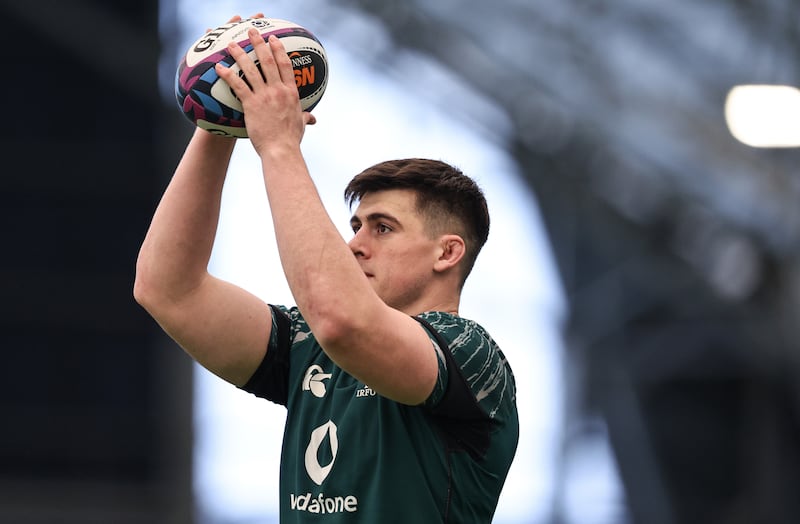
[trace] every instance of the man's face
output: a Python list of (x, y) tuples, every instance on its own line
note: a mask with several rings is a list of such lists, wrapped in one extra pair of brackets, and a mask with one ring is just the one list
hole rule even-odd
[(425, 305), (419, 301), (434, 274), (433, 266), (439, 255), (438, 241), (426, 234), (423, 220), (415, 208), (416, 195), (412, 190), (390, 189), (366, 194), (361, 200), (351, 220), (354, 236), (349, 245), (377, 294), (390, 306), (410, 314), (420, 313), (415, 308)]

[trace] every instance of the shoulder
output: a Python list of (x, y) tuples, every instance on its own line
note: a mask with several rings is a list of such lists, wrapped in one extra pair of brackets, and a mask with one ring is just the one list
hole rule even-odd
[[(450, 351), (461, 364), (471, 352), (499, 353), (499, 348), (497, 344), (484, 327), (472, 320), (445, 312), (427, 312), (418, 316), (430, 324), (448, 343)], [(431, 335), (432, 341), (436, 339)]]
[[(428, 312), (418, 316), (430, 324), (447, 343), (448, 347), (439, 349), (449, 351), (474, 397), (491, 418), (495, 418), (502, 410), (503, 405), (514, 406), (516, 398), (516, 386), (514, 376), (509, 363), (499, 346), (484, 327), (472, 320), (442, 312)], [(439, 402), (446, 388), (445, 383), (449, 381), (449, 376), (447, 380), (442, 380), (427, 402), (429, 406)], [(440, 347), (433, 334), (429, 334), (435, 346)], [(447, 370), (445, 375), (450, 375), (451, 370)]]

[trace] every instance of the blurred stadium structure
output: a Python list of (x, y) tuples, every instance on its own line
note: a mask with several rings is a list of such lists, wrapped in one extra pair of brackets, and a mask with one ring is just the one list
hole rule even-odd
[[(362, 56), (396, 75), (418, 75), (424, 92), (443, 75), (455, 75), (492, 101), (508, 117), (498, 120), (483, 102), (453, 108), (453, 117), (485, 130), (512, 150), (538, 199), (571, 308), (564, 334), (569, 353), (569, 416), (563, 453), (604, 420), (623, 483), (631, 521), (642, 524), (789, 522), (800, 521), (800, 389), (800, 178), (798, 149), (758, 150), (737, 143), (725, 128), (723, 106), (728, 89), (743, 82), (800, 85), (800, 5), (795, 0), (662, 2), (565, 0), (560, 2), (498, 2), (320, 0), (307, 2), (322, 22), (338, 28)], [(185, 140), (185, 126), (172, 107), (165, 109), (156, 87), (159, 44), (156, 0), (108, 3), (39, 1), (36, 8), (3, 0), (0, 8), (16, 47), (6, 57), (4, 149), (7, 167), (2, 192), (4, 229), (1, 395), (5, 418), (0, 436), (0, 523), (188, 522), (191, 516), (189, 370), (129, 297), (136, 250), (163, 182)], [(381, 23), (389, 33), (358, 32), (363, 15)], [(430, 67), (420, 69), (410, 56), (421, 56)]]
[(800, 390), (798, 386), (800, 295), (800, 155), (797, 150), (754, 150), (735, 141), (724, 126), (724, 102), (729, 88), (741, 83), (800, 84), (800, 4), (792, 1), (602, 2), (597, 1), (464, 3), (454, 1), (389, 3), (366, 0), (339, 0), (335, 5), (368, 11), (391, 29), (392, 39), (374, 60), (401, 74), (418, 74), (393, 61), (395, 46), (421, 53), (465, 80), (504, 108), (513, 123), (505, 138), (538, 198), (572, 310), (565, 333), (569, 351), (572, 392), (565, 453), (569, 453), (570, 440), (593, 428), (584, 422), (598, 416), (605, 421), (623, 482), (632, 520), (646, 524), (680, 522), (792, 522), (800, 519), (800, 504), (793, 487), (800, 485)]
[[(391, 3), (340, 0), (337, 5), (364, 9), (387, 24), (394, 38), (388, 44), (422, 53), (464, 79), (503, 107), (513, 122), (506, 138), (537, 196), (572, 310), (565, 333), (570, 353), (573, 391), (565, 454), (595, 415), (605, 420), (624, 486), (632, 520), (639, 523), (702, 522), (792, 522), (800, 519), (800, 503), (793, 489), (800, 484), (800, 390), (798, 386), (800, 295), (798, 260), (800, 241), (800, 155), (797, 150), (754, 150), (735, 141), (725, 127), (723, 112), (727, 90), (739, 83), (800, 84), (800, 5), (796, 2), (595, 2), (591, 1), (468, 3), (450, 1)], [(402, 68), (387, 51), (375, 59), (392, 70)]]

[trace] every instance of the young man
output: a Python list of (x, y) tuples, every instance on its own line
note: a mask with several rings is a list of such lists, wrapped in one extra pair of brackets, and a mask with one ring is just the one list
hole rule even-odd
[(210, 371), (245, 390), (288, 407), (282, 453), (280, 491), (281, 522), (489, 523), (519, 441), (514, 378), (501, 350), (479, 325), (458, 316), (461, 289), (488, 234), (489, 218), (484, 197), (473, 181), (443, 162), (418, 159), (391, 161), (371, 167), (353, 179), (344, 193), (351, 206), (358, 204), (351, 220), (354, 237), (346, 244), (324, 209), (302, 157), (300, 143), (306, 126), (315, 118), (301, 110), (292, 67), (281, 42), (273, 36), (267, 43), (255, 31), (250, 34), (262, 70), (236, 45), (229, 48), (244, 73), (244, 80), (222, 66), (217, 69), (243, 103), (250, 141), (260, 157), (283, 270), (298, 306), (271, 306), (242, 289), (211, 276), (207, 270), (217, 224), (223, 183), (234, 142), (197, 129), (153, 218), (137, 262), (135, 297), (182, 348)]

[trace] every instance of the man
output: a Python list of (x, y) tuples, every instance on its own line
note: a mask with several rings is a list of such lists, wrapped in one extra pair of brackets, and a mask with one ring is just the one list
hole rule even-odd
[(479, 325), (458, 316), (461, 289), (488, 234), (489, 218), (484, 197), (473, 181), (443, 162), (418, 159), (391, 161), (371, 167), (353, 179), (345, 191), (347, 200), (357, 207), (350, 222), (355, 235), (347, 245), (325, 211), (302, 157), (300, 144), (306, 125), (316, 123), (313, 116), (301, 110), (291, 63), (279, 39), (271, 37), (266, 43), (255, 30), (249, 34), (261, 69), (236, 45), (228, 47), (244, 74), (244, 78), (219, 65), (216, 70), (243, 102), (249, 138), (260, 159), (284, 273), (298, 306), (270, 306), (243, 289), (213, 277), (207, 270), (219, 214), (222, 188), (234, 141), (196, 130), (154, 216), (139, 255), (134, 295), (170, 336), (198, 362), (222, 378), (250, 392), (288, 407), (282, 454), (280, 492), (281, 522), (474, 523), (490, 522), (517, 445), (518, 431), (514, 377), (500, 349)]

